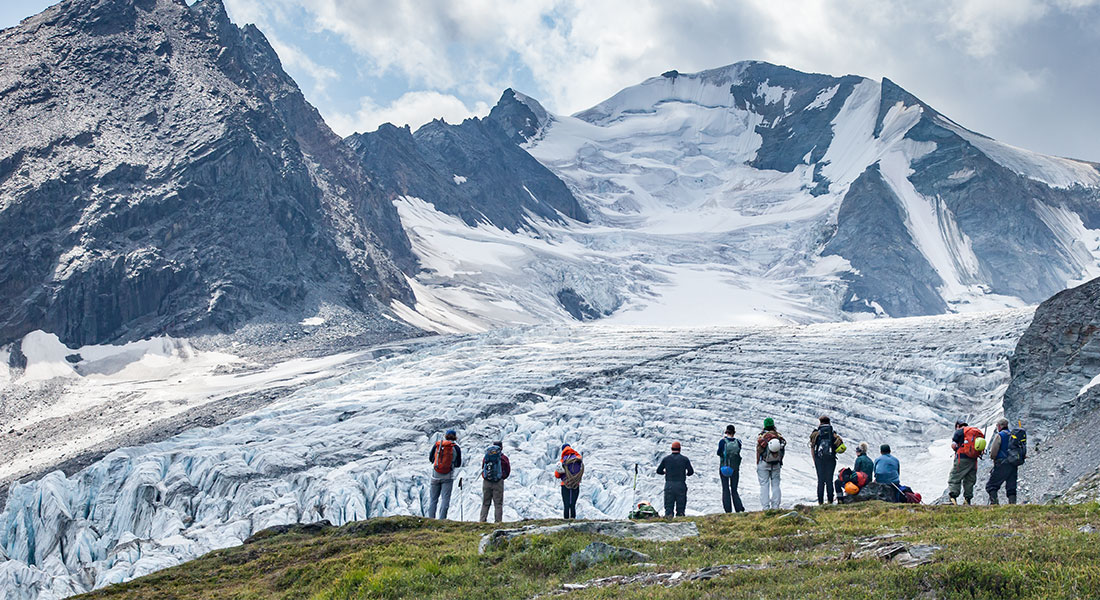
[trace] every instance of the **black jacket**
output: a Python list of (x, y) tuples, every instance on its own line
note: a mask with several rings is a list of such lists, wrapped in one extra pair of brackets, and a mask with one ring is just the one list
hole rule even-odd
[(666, 482), (682, 482), (686, 481), (686, 477), (694, 474), (694, 470), (688, 458), (678, 453), (673, 453), (666, 456), (661, 462), (657, 469), (657, 474), (664, 474)]

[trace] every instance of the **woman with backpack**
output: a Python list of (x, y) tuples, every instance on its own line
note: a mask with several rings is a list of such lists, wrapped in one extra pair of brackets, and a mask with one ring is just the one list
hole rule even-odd
[(955, 452), (955, 458), (948, 482), (950, 504), (957, 504), (957, 499), (961, 491), (967, 505), (972, 505), (973, 491), (977, 475), (977, 463), (985, 446), (984, 433), (978, 428), (970, 427), (964, 418), (959, 418), (956, 423), (956, 430), (952, 439), (952, 447)]
[(436, 442), (432, 447), (429, 454), (429, 460), (433, 465), (430, 490), (429, 518), (436, 519), (437, 507), (441, 519), (446, 519), (448, 512), (456, 468), (461, 467), (461, 451), (457, 443), (457, 432), (449, 429), (444, 435), (444, 439)]
[(510, 475), (510, 463), (507, 456), (503, 454), (503, 441), (494, 441), (486, 451), (482, 464), (483, 494), (483, 501), (480, 516), (480, 522), (486, 523), (490, 506), (495, 504), (495, 522), (500, 523), (503, 517), (504, 480)]
[(576, 506), (579, 495), (579, 486), (583, 476), (584, 468), (581, 456), (568, 444), (563, 444), (560, 460), (557, 468), (554, 473), (555, 478), (560, 479), (560, 485), (565, 519), (576, 519)]
[(781, 492), (780, 488), (781, 472), (786, 444), (785, 440), (776, 430), (773, 418), (765, 418), (763, 430), (758, 434), (756, 449), (756, 455), (758, 479), (760, 486), (760, 498), (763, 510), (774, 508), (779, 508), (781, 501)]
[(717, 454), (720, 458), (720, 475), (722, 487), (722, 501), (724, 510), (727, 514), (734, 510), (739, 513), (746, 511), (739, 496), (738, 489), (742, 442), (735, 437), (736, 429), (731, 423), (725, 430), (725, 435), (719, 442)]
[(737, 491), (737, 483), (740, 478), (741, 466), (741, 440), (736, 438), (737, 428), (732, 425), (726, 425), (726, 436), (718, 440), (718, 477), (722, 478), (722, 507), (727, 513), (734, 509), (740, 513), (745, 512), (745, 504), (741, 504), (741, 498)]

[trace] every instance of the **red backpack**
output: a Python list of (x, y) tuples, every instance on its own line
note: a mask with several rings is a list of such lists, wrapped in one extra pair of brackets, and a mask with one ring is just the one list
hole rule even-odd
[(979, 438), (985, 438), (984, 433), (978, 428), (968, 426), (964, 428), (964, 442), (959, 450), (959, 454), (967, 457), (976, 459), (980, 457), (982, 453), (975, 446), (975, 440)]
[(434, 466), (434, 470), (440, 474), (447, 474), (451, 472), (454, 458), (456, 443), (450, 440), (442, 440), (436, 442)]

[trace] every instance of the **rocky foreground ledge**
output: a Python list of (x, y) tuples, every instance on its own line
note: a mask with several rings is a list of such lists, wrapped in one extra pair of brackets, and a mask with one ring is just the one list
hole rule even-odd
[(869, 503), (862, 505), (720, 515), (637, 524), (617, 521), (535, 522), (519, 528), (501, 529), (493, 525), (400, 517), (368, 520), (337, 528), (320, 524), (283, 527), (257, 534), (243, 546), (217, 551), (192, 562), (83, 596), (102, 599), (389, 598), (637, 598), (646, 600), (693, 597), (748, 598), (1100, 598), (1100, 504), (975, 507), (893, 505)]

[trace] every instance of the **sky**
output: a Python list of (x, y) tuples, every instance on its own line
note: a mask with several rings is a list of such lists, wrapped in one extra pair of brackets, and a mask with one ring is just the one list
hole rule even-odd
[[(571, 114), (597, 104), (621, 89), (672, 69), (690, 73), (743, 60), (764, 60), (801, 70), (836, 75), (855, 74), (878, 79), (886, 76), (963, 126), (1006, 142), (1040, 152), (1100, 162), (1100, 60), (1100, 0), (678, 0), (674, 2), (655, 0), (223, 0), (232, 19), (239, 24), (254, 23), (265, 32), (287, 69), (333, 129), (342, 134), (372, 130), (385, 121), (416, 126), (440, 116), (449, 122), (486, 114), (508, 86), (536, 98), (554, 113)], [(0, 27), (6, 27), (52, 3), (44, 0), (0, 0)]]

